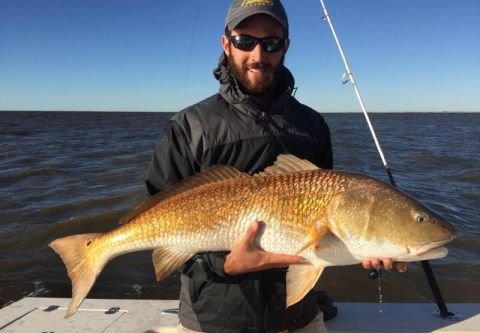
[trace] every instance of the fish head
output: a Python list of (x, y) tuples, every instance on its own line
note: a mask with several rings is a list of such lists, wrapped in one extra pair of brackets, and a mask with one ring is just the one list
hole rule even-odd
[(374, 180), (369, 180), (366, 185), (346, 190), (333, 196), (327, 209), (329, 227), (336, 236), (340, 238), (354, 255), (361, 260), (372, 258), (391, 258), (395, 260), (412, 261), (438, 258), (443, 257), (447, 254), (446, 249), (439, 247), (455, 238), (454, 228), (437, 214), (408, 195), (387, 184)]

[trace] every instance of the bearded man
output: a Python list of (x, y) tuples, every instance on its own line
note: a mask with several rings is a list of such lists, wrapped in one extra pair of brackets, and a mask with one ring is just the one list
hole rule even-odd
[[(247, 173), (254, 174), (273, 164), (279, 154), (292, 154), (308, 160), (322, 168), (332, 169), (332, 151), (329, 128), (320, 114), (297, 101), (292, 95), (295, 79), (283, 63), (290, 43), (288, 37), (289, 28), (287, 16), (281, 3), (276, 0), (235, 0), (228, 11), (222, 40), (223, 52), (218, 66), (213, 72), (220, 85), (220, 92), (174, 115), (156, 147), (146, 180), (147, 189), (152, 195), (212, 165), (225, 164)], [(250, 228), (242, 241), (229, 252), (212, 252), (196, 254), (182, 269), (180, 299), (179, 332), (278, 332), (287, 330), (291, 332), (320, 332), (324, 330), (322, 315), (318, 307), (318, 294), (314, 291), (309, 292), (302, 301), (286, 309), (285, 279), (287, 265), (301, 263), (303, 258), (263, 252), (255, 246), (255, 238), (259, 230), (259, 222), (253, 220)]]

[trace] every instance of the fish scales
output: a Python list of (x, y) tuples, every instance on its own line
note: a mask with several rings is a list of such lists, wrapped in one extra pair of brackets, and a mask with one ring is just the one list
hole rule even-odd
[[(166, 246), (184, 251), (227, 250), (240, 239), (251, 222), (255, 220), (264, 221), (268, 226), (261, 244), (264, 248), (273, 251), (285, 250), (285, 243), (279, 246), (279, 239), (290, 244), (293, 237), (299, 242), (303, 242), (305, 235), (315, 223), (315, 217), (319, 216), (336, 188), (341, 189), (340, 175), (319, 170), (271, 177), (258, 177), (253, 180), (246, 178), (234, 179), (210, 184), (196, 188), (160, 202), (149, 210), (143, 213), (126, 225), (111, 232), (125, 235), (119, 239), (107, 233), (104, 237), (112, 239), (121, 248), (138, 247), (138, 250), (160, 246)], [(288, 250), (293, 253), (301, 246), (296, 244), (297, 248)], [(185, 244), (190, 244), (191, 248), (185, 248)], [(319, 191), (311, 191), (312, 187)], [(337, 177), (337, 181), (331, 179)]]
[(53, 241), (50, 245), (63, 259), (72, 283), (72, 300), (67, 311), (67, 316), (72, 315), (86, 296), (98, 275), (109, 260), (124, 253), (154, 249), (153, 261), (158, 279), (163, 279), (191, 258), (196, 252), (230, 250), (244, 235), (249, 225), (255, 220), (264, 222), (264, 227), (256, 238), (258, 245), (266, 251), (289, 254), (300, 254), (308, 260), (305, 265), (290, 265), (287, 275), (287, 306), (295, 304), (313, 287), (326, 266), (355, 264), (369, 258), (391, 258), (395, 260), (414, 261), (444, 257), (448, 251), (441, 246), (456, 237), (453, 227), (433, 212), (404, 193), (378, 180), (364, 175), (320, 170), (306, 161), (288, 155), (279, 157), (275, 165), (266, 169), (260, 176), (251, 177), (229, 167), (207, 170), (164, 192), (142, 204), (124, 217), (122, 226), (104, 234), (88, 234), (68, 236)]

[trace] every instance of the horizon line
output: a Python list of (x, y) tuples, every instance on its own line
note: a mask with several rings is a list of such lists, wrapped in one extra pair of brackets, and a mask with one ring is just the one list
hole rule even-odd
[[(21, 109), (17, 110), (4, 109), (0, 109), (0, 112), (94, 112), (101, 113), (99, 112), (110, 113), (118, 113), (122, 112), (129, 113), (174, 113), (179, 112), (182, 110), (175, 111), (171, 111), (159, 110), (155, 111), (135, 110), (40, 110), (31, 110), (33, 109), (25, 110)], [(368, 111), (368, 113), (480, 113), (480, 111), (467, 110), (449, 111), (445, 110), (439, 111), (417, 111), (404, 110), (400, 111)], [(355, 111), (316, 111), (322, 113), (364, 113), (360, 110)]]

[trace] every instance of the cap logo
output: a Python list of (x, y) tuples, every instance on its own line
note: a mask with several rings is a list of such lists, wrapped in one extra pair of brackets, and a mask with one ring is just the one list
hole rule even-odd
[(264, 6), (273, 6), (273, 1), (271, 0), (244, 0), (241, 5), (241, 7), (254, 6), (258, 5), (259, 6), (263, 5)]

